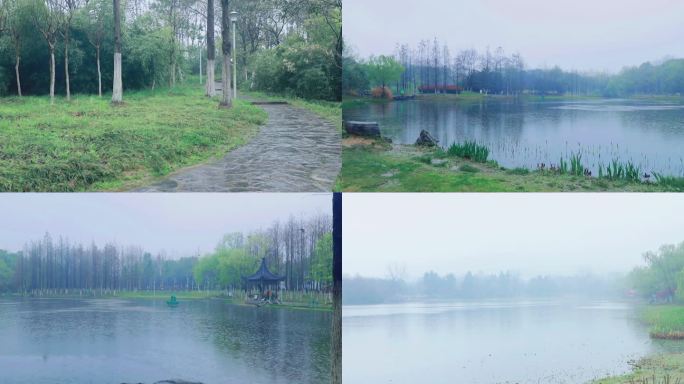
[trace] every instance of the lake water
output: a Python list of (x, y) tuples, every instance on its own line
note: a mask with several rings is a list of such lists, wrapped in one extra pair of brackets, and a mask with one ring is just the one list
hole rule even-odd
[(570, 154), (581, 152), (584, 165), (596, 174), (599, 163), (606, 167), (613, 158), (626, 163), (629, 159), (647, 172), (654, 171), (670, 175), (684, 176), (684, 105), (680, 104), (611, 99), (560, 102), (554, 101), (531, 102), (491, 99), (481, 102), (459, 102), (432, 99), (385, 103), (365, 103), (345, 108), (343, 114), (346, 120), (376, 121), (380, 123), (382, 134), (397, 143), (414, 144), (422, 128), (428, 131), (444, 146), (467, 140), (476, 140), (490, 147), (490, 158), (509, 168), (524, 167), (536, 169), (538, 163), (558, 164), (561, 156), (567, 160)]
[(682, 343), (652, 341), (645, 326), (637, 321), (635, 309), (629, 304), (614, 302), (497, 301), (455, 302), (357, 306), (344, 306), (343, 311), (343, 379), (345, 383), (390, 383), (397, 384), (420, 383), (583, 383), (593, 379), (631, 371), (628, 361), (640, 358), (654, 352), (682, 349)]
[(162, 301), (104, 299), (100, 300), (44, 299), (9, 300), (0, 298), (0, 380), (3, 384), (108, 383), (150, 383), (167, 379), (181, 379), (206, 383), (253, 383), (321, 383), (330, 381), (330, 328), (331, 314), (326, 312), (293, 310), (231, 305), (219, 300), (185, 300), (176, 308), (170, 308)]

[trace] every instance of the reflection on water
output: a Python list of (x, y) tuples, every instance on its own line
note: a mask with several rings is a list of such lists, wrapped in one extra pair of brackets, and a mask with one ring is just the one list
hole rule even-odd
[(682, 343), (659, 343), (651, 341), (646, 328), (637, 321), (634, 307), (627, 303), (611, 302), (529, 301), (499, 301), (420, 303), (388, 305), (345, 306), (343, 310), (343, 366), (345, 383), (422, 383), (429, 377), (429, 383), (581, 383), (596, 378), (630, 371), (629, 361), (657, 351), (682, 349)]
[(147, 300), (117, 300), (27, 299), (23, 300), (0, 300), (0, 367), (12, 367), (0, 373), (2, 383), (105, 383), (140, 382), (149, 383), (165, 379), (176, 378), (207, 383), (317, 383), (329, 381), (330, 313), (229, 305), (221, 300), (184, 301), (178, 308), (169, 308), (162, 302)]
[(613, 158), (625, 162), (631, 160), (647, 172), (653, 171), (684, 177), (684, 105), (668, 103), (652, 103), (628, 100), (594, 100), (578, 102), (530, 102), (491, 99), (483, 102), (457, 103), (447, 100), (417, 100), (387, 103), (367, 103), (345, 108), (343, 113), (346, 120), (367, 120), (379, 122), (383, 134), (398, 143), (413, 144), (422, 128), (427, 130), (445, 146), (467, 140), (475, 140), (487, 145), (491, 151), (490, 157), (507, 167), (524, 167), (535, 169), (539, 163), (558, 164), (561, 155), (566, 159), (573, 153), (581, 152), (584, 165), (596, 172), (600, 163), (605, 167)]

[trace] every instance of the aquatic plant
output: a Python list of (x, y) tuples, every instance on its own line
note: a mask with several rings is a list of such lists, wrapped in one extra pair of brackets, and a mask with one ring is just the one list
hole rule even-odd
[(489, 150), (485, 145), (481, 145), (474, 141), (466, 141), (461, 144), (453, 143), (447, 150), (447, 155), (454, 156), (473, 160), (473, 161), (485, 163), (489, 155)]
[(625, 171), (625, 169), (623, 165), (617, 159), (613, 159), (607, 168), (607, 172), (606, 177), (611, 180), (618, 180), (624, 177)]
[(521, 167), (517, 167), (512, 169), (507, 170), (507, 173), (514, 175), (528, 175), (530, 172), (530, 170), (526, 168)]
[(568, 165), (567, 161), (564, 160), (562, 156), (561, 156), (559, 164), (558, 171), (561, 174), (567, 174), (568, 172)]
[(625, 167), (625, 175), (624, 175), (626, 180), (638, 182), (641, 181), (641, 171), (640, 167), (636, 165), (630, 160)]
[(582, 153), (572, 153), (570, 157), (571, 169), (571, 174), (577, 176), (582, 176), (584, 173), (584, 168), (581, 162), (582, 157)]
[(671, 188), (676, 191), (684, 191), (684, 178), (681, 177), (667, 176), (659, 173), (653, 172), (653, 175), (657, 183)]

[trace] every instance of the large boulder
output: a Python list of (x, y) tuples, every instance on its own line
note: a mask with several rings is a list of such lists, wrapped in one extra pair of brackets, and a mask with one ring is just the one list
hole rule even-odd
[(349, 121), (346, 121), (344, 124), (345, 129), (348, 134), (358, 136), (376, 138), (380, 138), (381, 136), (378, 122)]
[(421, 130), (420, 134), (418, 138), (415, 143), (415, 145), (432, 147), (438, 145), (439, 140), (431, 136), (429, 132), (425, 130)]

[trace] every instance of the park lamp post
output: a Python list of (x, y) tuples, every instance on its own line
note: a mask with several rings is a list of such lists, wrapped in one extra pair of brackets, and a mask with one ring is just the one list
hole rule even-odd
[(236, 68), (237, 70), (236, 63), (236, 25), (238, 13), (237, 11), (230, 11), (230, 20), (232, 23), (232, 41), (233, 39), (232, 45), (233, 55), (232, 59), (233, 63), (233, 98), (237, 100), (237, 73)]

